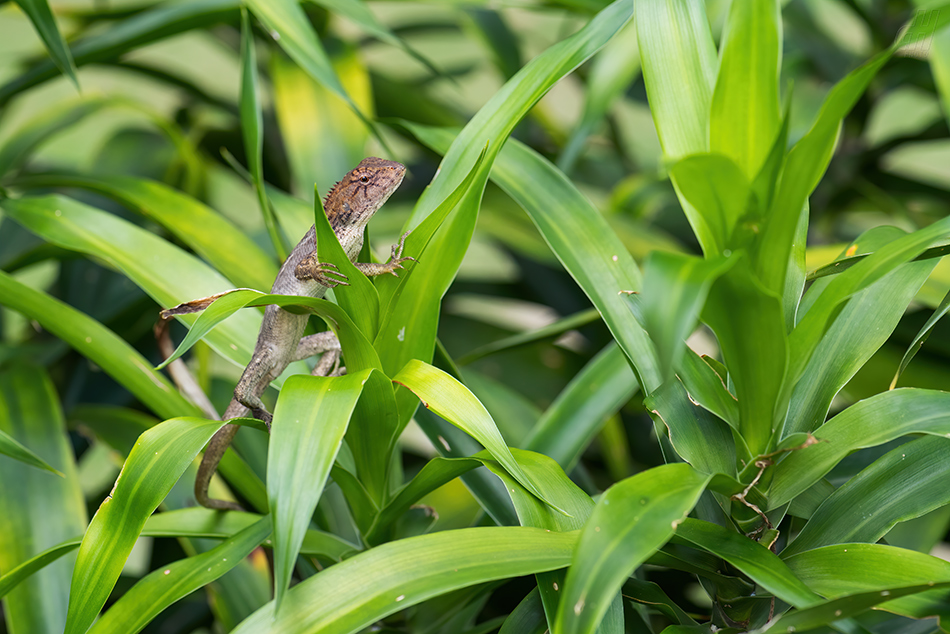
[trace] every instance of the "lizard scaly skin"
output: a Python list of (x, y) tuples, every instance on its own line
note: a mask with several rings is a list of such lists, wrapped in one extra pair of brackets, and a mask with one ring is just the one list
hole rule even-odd
[[(340, 344), (331, 331), (303, 337), (309, 315), (291, 313), (275, 305), (268, 305), (252, 357), (237, 384), (233, 398), (223, 416), (224, 420), (245, 416), (250, 412), (269, 426), (272, 417), (260, 399), (267, 386), (292, 362), (323, 352), (328, 363), (322, 359), (313, 373), (327, 374), (332, 361), (339, 359)], [(366, 275), (394, 274), (409, 257), (402, 257), (402, 248), (406, 235), (393, 247), (391, 260), (387, 264), (354, 263), (362, 247), (365, 225), (402, 182), (406, 168), (397, 162), (371, 157), (365, 159), (332, 188), (325, 199), (325, 210), (330, 224), (351, 262)], [(283, 264), (271, 290), (272, 294), (297, 295), (321, 298), (327, 289), (347, 282), (333, 264), (318, 262), (315, 241), (315, 230), (312, 226)], [(241, 510), (236, 503), (208, 498), (208, 484), (238, 428), (237, 424), (225, 424), (212, 438), (204, 454), (195, 483), (195, 495), (198, 502), (208, 508)]]

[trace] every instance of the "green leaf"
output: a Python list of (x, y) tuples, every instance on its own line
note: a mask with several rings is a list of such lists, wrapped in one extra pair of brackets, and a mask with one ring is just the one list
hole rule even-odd
[(394, 383), (404, 386), (417, 396), (424, 406), (464, 431), (484, 446), (499, 463), (528, 491), (560, 512), (570, 515), (565, 510), (544, 497), (533, 482), (515, 460), (487, 410), (463, 384), (441, 370), (418, 360), (412, 360), (392, 379)]
[(249, 170), (257, 197), (260, 210), (271, 241), (280, 260), (286, 259), (289, 248), (284, 237), (279, 230), (265, 190), (263, 170), (263, 120), (261, 108), (257, 62), (253, 36), (247, 11), (242, 6), (241, 17), (241, 64), (240, 119), (243, 142)]
[[(880, 609), (918, 619), (940, 614), (944, 628), (947, 622), (946, 591), (937, 585), (950, 582), (950, 564), (934, 556), (880, 544), (837, 544), (804, 552), (789, 558), (786, 562), (792, 571), (815, 591), (831, 599), (858, 594), (858, 600), (868, 600), (860, 594), (872, 592), (887, 602), (880, 605)], [(907, 588), (913, 586), (923, 586), (931, 588), (928, 592), (886, 600), (894, 594), (882, 595), (898, 588)]]
[(950, 446), (950, 439), (930, 436), (901, 445), (877, 460), (832, 493), (815, 512), (798, 535), (782, 552), (783, 559), (803, 551), (830, 544), (849, 542), (875, 542), (882, 537), (897, 523), (923, 515), (950, 502), (950, 491), (941, 484), (946, 482), (950, 471), (950, 461), (946, 460)]
[(263, 634), (269, 632), (285, 634), (336, 634), (355, 633), (388, 615), (433, 597), (476, 584), (561, 568), (568, 564), (578, 534), (553, 532), (523, 527), (488, 527), (445, 531), (384, 544), (318, 573), (291, 588), (276, 614), (273, 601), (239, 625), (234, 634)]
[[(703, 153), (709, 151), (709, 130), (710, 108), (717, 71), (718, 61), (703, 3), (680, 0), (648, 0), (636, 3), (636, 23), (644, 80), (651, 111), (665, 159), (672, 162), (691, 154)], [(714, 233), (705, 220), (684, 197), (680, 196), (682, 207), (705, 253), (709, 255), (720, 253)], [(674, 175), (674, 187), (680, 186)], [(656, 386), (649, 386), (648, 393)]]
[(674, 464), (654, 468), (617, 483), (605, 492), (595, 507), (583, 530), (573, 558), (559, 606), (555, 630), (558, 634), (593, 633), (624, 580), (644, 561), (669, 539), (696, 504), (709, 479), (685, 464)]
[(538, 588), (536, 586), (518, 605), (508, 616), (498, 634), (544, 634), (549, 631), (548, 625), (544, 611), (544, 607), (540, 599)]
[(15, 0), (21, 9), (28, 15), (34, 27), (44, 43), (52, 61), (61, 72), (68, 77), (75, 87), (80, 91), (80, 87), (76, 72), (76, 65), (73, 59), (68, 46), (58, 28), (54, 17), (46, 0)]
[(922, 433), (950, 437), (950, 393), (918, 389), (905, 388), (888, 391), (858, 402), (831, 419), (813, 433), (819, 442), (803, 449), (790, 452), (775, 467), (769, 496), (769, 509), (777, 508), (806, 490), (831, 470), (841, 459), (857, 449), (876, 446), (911, 433)]
[(719, 257), (704, 259), (694, 256), (658, 251), (654, 251), (647, 257), (643, 290), (640, 296), (644, 325), (656, 347), (661, 372), (664, 382), (672, 377), (675, 368), (679, 366), (686, 349), (685, 341), (695, 328), (698, 316), (704, 305), (710, 289), (717, 279), (728, 271), (739, 259)]
[[(885, 342), (897, 326), (907, 307), (934, 267), (936, 261), (911, 263), (900, 267), (852, 297), (824, 335), (794, 389), (784, 427), (781, 433), (782, 437), (799, 432), (810, 432), (824, 422), (834, 397)], [(878, 227), (863, 234), (850, 248), (873, 250), (906, 233), (893, 227)], [(799, 310), (802, 314), (828, 285), (828, 278), (814, 281), (803, 299)]]
[(724, 421), (734, 430), (738, 431), (739, 425), (739, 410), (737, 400), (728, 390), (723, 379), (710, 363), (709, 357), (701, 357), (691, 349), (687, 349), (677, 374), (686, 389), (689, 396), (689, 400), (698, 404)]
[(23, 285), (0, 270), (0, 303), (36, 321), (46, 330), (64, 341), (85, 357), (94, 363), (159, 416), (200, 415), (200, 411), (192, 404), (183, 398), (164, 376), (153, 370), (151, 364), (124, 340), (95, 320), (46, 294)]
[[(601, 314), (612, 334), (633, 364), (644, 391), (650, 393), (661, 383), (654, 346), (644, 330), (631, 315), (627, 300), (618, 294), (621, 290), (639, 290), (642, 284), (638, 267), (622, 243), (597, 210), (560, 171), (530, 148), (512, 140), (501, 152), (492, 173), (492, 179), (524, 208), (558, 258)], [(451, 131), (405, 124), (422, 142), (441, 152), (450, 145)]]
[(950, 29), (935, 30), (930, 45), (929, 58), (932, 74), (943, 107), (946, 119), (950, 122)]
[(636, 379), (623, 352), (615, 343), (611, 343), (593, 358), (571, 381), (548, 408), (520, 444), (524, 448), (549, 456), (566, 470), (571, 471), (608, 417), (616, 413), (638, 390)]
[[(114, 59), (126, 52), (152, 42), (184, 32), (236, 18), (240, 0), (195, 0), (191, 2), (156, 6), (124, 20), (104, 32), (83, 39), (72, 45), (71, 50), (74, 61), (77, 66)], [(16, 94), (56, 77), (60, 71), (52, 60), (44, 60), (0, 87), (0, 106)]]
[(680, 195), (698, 214), (697, 221), (701, 221), (709, 232), (712, 250), (705, 248), (706, 257), (713, 262), (731, 254), (730, 250), (744, 246), (738, 241), (743, 237), (738, 227), (739, 221), (746, 213), (750, 204), (751, 188), (749, 180), (737, 163), (728, 157), (718, 154), (693, 154), (682, 159), (673, 166), (670, 172)]
[(270, 289), (278, 270), (272, 259), (243, 231), (221, 215), (198, 200), (161, 182), (130, 176), (112, 174), (92, 175), (49, 173), (17, 180), (18, 185), (49, 187), (77, 187), (105, 195), (147, 218), (160, 224), (225, 276), (236, 286), (262, 289)]
[(677, 537), (682, 539), (725, 560), (765, 589), (780, 599), (796, 607), (802, 608), (821, 603), (821, 598), (796, 577), (782, 561), (766, 547), (738, 533), (708, 522), (688, 518), (677, 527)]
[(815, 301), (789, 337), (790, 357), (789, 376), (792, 380), (800, 377), (807, 363), (829, 325), (841, 310), (841, 303), (894, 270), (900, 265), (911, 260), (934, 242), (950, 235), (950, 218), (943, 218), (924, 228), (895, 240), (878, 249), (875, 253), (832, 279)]
[(266, 516), (226, 540), (218, 546), (199, 555), (165, 565), (145, 576), (122, 596), (89, 630), (90, 634), (135, 634), (140, 631), (167, 607), (225, 574), (236, 566), (266, 539), (271, 532), (271, 518)]
[(64, 477), (64, 474), (50, 465), (35, 453), (23, 445), (0, 428), (0, 453), (20, 462), (49, 472)]
[(703, 319), (715, 332), (738, 399), (740, 433), (753, 457), (769, 451), (769, 441), (785, 414), (788, 396), (783, 394), (783, 383), (786, 375), (788, 348), (783, 310), (780, 298), (762, 286), (752, 272), (749, 260), (743, 257), (727, 272), (718, 278), (711, 288), (703, 313)]
[(721, 44), (721, 60), (711, 104), (710, 123), (710, 151), (726, 155), (740, 166), (748, 180), (753, 179), (762, 166), (779, 129), (779, 113), (778, 76), (781, 65), (782, 35), (779, 1), (775, 0), (753, 0), (731, 4)]
[(88, 630), (106, 601), (144, 524), (199, 452), (223, 423), (193, 418), (176, 418), (164, 422), (142, 434), (126, 461), (110, 496), (100, 506), (84, 535), (73, 574), (65, 634), (82, 634)]
[(928, 37), (950, 20), (950, 11), (917, 11), (910, 25), (892, 46), (873, 57), (834, 86), (825, 100), (815, 122), (809, 131), (789, 152), (772, 207), (766, 219), (756, 257), (756, 268), (765, 286), (780, 294), (785, 287), (786, 273), (797, 227), (799, 223), (803, 206), (826, 170), (833, 152), (841, 122), (864, 92), (871, 80), (902, 44)]
[[(712, 474), (720, 473), (736, 475), (736, 448), (731, 429), (725, 423), (691, 400), (687, 391), (679, 380), (674, 377), (646, 398), (644, 404), (652, 416), (669, 429), (669, 440), (677, 454), (701, 473)], [(748, 449), (743, 447), (743, 452), (748, 453)]]
[(274, 517), (275, 551), (275, 591), (278, 610), (288, 589), (299, 549), (341, 444), (354, 408), (373, 371), (365, 370), (340, 377), (320, 377), (300, 376), (292, 377), (285, 383), (275, 409), (268, 452), (268, 471), (267, 476), (269, 506)]
[[(6, 596), (3, 607), (7, 626), (11, 632), (27, 632), (41, 634), (61, 634), (66, 620), (65, 608), (69, 589), (69, 578), (74, 559), (69, 557), (39, 572), (17, 587), (7, 580), (18, 567), (26, 565), (44, 549), (82, 531), (86, 520), (86, 508), (80, 488), (71, 446), (56, 391), (47, 373), (40, 368), (20, 363), (10, 363), (0, 373), (0, 432), (21, 447), (29, 447), (31, 454), (50, 470), (66, 476), (59, 478), (5, 458), (0, 458), (0, 480), (5, 484), (0, 498), (0, 529), (4, 537), (0, 541), (0, 568), (5, 574), (0, 579), (0, 596)], [(50, 563), (72, 549), (67, 549), (46, 560)]]
[(515, 349), (521, 346), (548, 340), (552, 340), (563, 334), (599, 320), (601, 315), (595, 308), (581, 311), (560, 319), (546, 326), (500, 339), (481, 346), (462, 356), (455, 359), (456, 363), (461, 366), (471, 363), (478, 359), (500, 352)]
[[(140, 536), (228, 539), (262, 519), (261, 515), (236, 511), (224, 513), (201, 507), (192, 507), (179, 510), (161, 512), (150, 516), (141, 532)], [(21, 582), (53, 562), (80, 546), (82, 538), (76, 537), (59, 543), (36, 555), (0, 576), (0, 597), (4, 596)], [(301, 554), (317, 556), (328, 561), (339, 562), (346, 556), (358, 551), (359, 547), (331, 534), (310, 528), (306, 533), (300, 550)], [(264, 545), (271, 545), (269, 538)], [(64, 602), (65, 606), (65, 586), (64, 582)]]

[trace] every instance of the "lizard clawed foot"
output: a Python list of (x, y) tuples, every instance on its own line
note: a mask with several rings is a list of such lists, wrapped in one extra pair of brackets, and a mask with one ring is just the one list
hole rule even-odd
[(404, 233), (397, 244), (392, 245), (390, 262), (386, 265), (390, 267), (389, 271), (392, 275), (397, 276), (396, 269), (403, 269), (402, 262), (409, 261), (416, 262), (415, 258), (408, 256), (402, 256), (405, 240), (411, 234), (411, 230)]
[[(332, 263), (318, 261), (315, 253), (312, 253), (302, 260), (296, 267), (294, 273), (295, 277), (300, 280), (307, 280), (312, 279), (329, 288), (333, 288), (340, 285), (345, 286), (349, 285), (346, 275), (338, 271), (338, 267)], [(337, 277), (330, 277), (332, 275)]]

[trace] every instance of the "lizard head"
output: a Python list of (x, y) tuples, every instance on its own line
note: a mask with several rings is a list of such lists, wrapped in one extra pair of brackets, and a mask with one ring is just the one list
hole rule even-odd
[(324, 206), (331, 225), (334, 229), (352, 226), (362, 229), (402, 182), (405, 174), (405, 166), (397, 162), (374, 157), (369, 157), (364, 159), (328, 192)]

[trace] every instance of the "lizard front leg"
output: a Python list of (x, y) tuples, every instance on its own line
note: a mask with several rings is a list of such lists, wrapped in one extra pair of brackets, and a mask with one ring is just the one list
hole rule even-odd
[[(336, 271), (337, 267), (331, 263), (319, 262), (317, 254), (314, 250), (298, 264), (295, 270), (295, 276), (300, 280), (306, 280), (313, 279), (330, 288), (340, 285), (349, 285), (346, 276)], [(354, 263), (355, 267), (368, 277), (389, 273), (398, 277), (396, 271), (403, 268), (403, 262), (416, 260), (412, 257), (402, 255), (405, 241), (410, 232), (406, 232), (401, 237), (398, 243), (392, 246), (390, 260), (386, 263)], [(337, 275), (340, 279), (328, 277), (330, 275)]]

